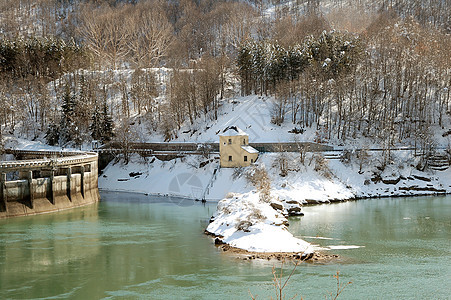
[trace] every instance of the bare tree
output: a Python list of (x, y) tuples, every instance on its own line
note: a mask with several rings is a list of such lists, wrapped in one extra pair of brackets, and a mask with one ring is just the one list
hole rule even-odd
[(165, 56), (170, 45), (173, 39), (173, 26), (169, 23), (163, 10), (157, 1), (152, 1), (150, 2), (140, 3), (134, 7), (130, 8), (131, 12), (130, 13), (129, 24), (131, 32), (130, 39), (128, 46), (130, 50), (130, 53), (137, 67), (151, 67), (157, 64), (160, 59)]
[(78, 34), (83, 38), (88, 48), (94, 53), (100, 64), (107, 63), (115, 70), (121, 62), (123, 62), (130, 52), (129, 42), (132, 35), (132, 30), (130, 26), (129, 16), (127, 6), (123, 6), (118, 8), (113, 9), (107, 5), (96, 8), (92, 5), (86, 5), (81, 12), (81, 23), (78, 30)]

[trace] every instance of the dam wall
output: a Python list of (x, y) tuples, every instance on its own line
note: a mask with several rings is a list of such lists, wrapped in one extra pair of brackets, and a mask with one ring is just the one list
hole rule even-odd
[(27, 159), (0, 162), (0, 218), (5, 218), (55, 212), (99, 202), (100, 198), (98, 188), (98, 154), (89, 152), (58, 152), (24, 151), (14, 150), (14, 156)]

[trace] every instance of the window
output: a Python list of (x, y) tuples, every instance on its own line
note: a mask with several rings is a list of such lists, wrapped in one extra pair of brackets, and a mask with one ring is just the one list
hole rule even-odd
[(247, 162), (248, 160), (247, 156), (244, 156), (244, 162)]
[(247, 140), (243, 139), (243, 145), (246, 145), (246, 141)]
[(232, 139), (228, 139), (228, 144), (232, 144)]
[(229, 156), (229, 157), (228, 161), (232, 161), (232, 156)]
[(251, 161), (252, 164), (254, 162), (252, 158)]

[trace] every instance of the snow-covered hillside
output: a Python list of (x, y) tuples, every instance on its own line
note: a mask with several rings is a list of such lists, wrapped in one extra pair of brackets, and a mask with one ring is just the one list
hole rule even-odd
[(195, 125), (186, 125), (180, 130), (179, 135), (174, 141), (207, 142), (219, 142), (218, 133), (229, 126), (237, 126), (246, 132), (249, 136), (249, 142), (281, 142), (304, 141), (313, 141), (316, 131), (312, 128), (307, 128), (303, 134), (288, 133), (297, 126), (290, 122), (286, 122), (280, 126), (271, 123), (271, 112), (273, 105), (273, 97), (251, 95), (253, 96), (231, 98), (223, 102), (218, 119), (218, 120), (209, 121), (199, 120)]

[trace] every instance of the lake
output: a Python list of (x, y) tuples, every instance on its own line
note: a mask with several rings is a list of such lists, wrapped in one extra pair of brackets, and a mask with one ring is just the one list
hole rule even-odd
[[(275, 296), (271, 273), (273, 265), (280, 266), (280, 262), (259, 260), (245, 261), (218, 250), (210, 237), (203, 234), (217, 203), (204, 204), (192, 201), (127, 193), (101, 192), (102, 202), (83, 208), (47, 215), (0, 220), (0, 299), (30, 299), (250, 299), (249, 291), (260, 300)], [(290, 230), (294, 235), (325, 248), (333, 248), (326, 253), (340, 255), (338, 260), (323, 264), (303, 263), (297, 268), (286, 289), (287, 300), (296, 294), (306, 299), (322, 299), (337, 288), (333, 275), (340, 271), (340, 282), (352, 281), (338, 299), (451, 299), (451, 196), (443, 197), (424, 197), (372, 199), (304, 207), (305, 217), (290, 218)], [(288, 273), (292, 267), (288, 264), (283, 272)]]

